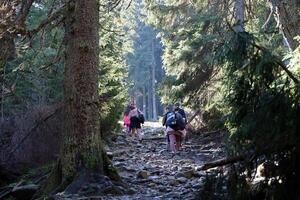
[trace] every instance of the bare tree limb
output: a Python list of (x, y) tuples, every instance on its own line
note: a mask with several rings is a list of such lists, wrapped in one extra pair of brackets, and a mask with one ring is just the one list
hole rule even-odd
[(267, 27), (270, 22), (272, 16), (274, 12), (272, 5), (270, 8), (270, 12), (266, 21), (261, 28), (261, 29), (265, 31), (267, 28)]

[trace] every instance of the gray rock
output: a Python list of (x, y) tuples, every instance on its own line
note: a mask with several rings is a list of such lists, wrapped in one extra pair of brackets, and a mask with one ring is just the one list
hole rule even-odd
[(185, 195), (189, 193), (190, 191), (186, 189), (182, 189), (181, 191), (181, 195)]
[(177, 155), (175, 155), (171, 158), (174, 160), (180, 160), (181, 157), (180, 156), (176, 154)]
[(180, 199), (180, 193), (176, 192), (171, 192), (165, 195), (164, 196), (162, 199)]
[(175, 176), (168, 176), (167, 178), (170, 180), (176, 179)]
[(183, 177), (179, 177), (177, 180), (181, 183), (185, 183), (189, 180), (187, 178)]
[(156, 180), (161, 178), (158, 176), (149, 176), (150, 181), (151, 180)]
[(155, 187), (157, 185), (153, 182), (152, 182), (147, 185), (150, 187)]
[(197, 190), (203, 187), (203, 184), (202, 183), (198, 183), (192, 186), (193, 189), (197, 189)]
[(120, 195), (124, 194), (124, 191), (122, 187), (118, 186), (109, 186), (104, 189), (102, 191), (103, 194), (109, 194), (116, 195)]
[(166, 186), (161, 186), (158, 188), (160, 192), (168, 192), (168, 190)]
[(184, 174), (185, 173), (179, 172), (175, 174), (176, 179), (177, 178), (181, 177), (185, 177)]
[(172, 186), (176, 186), (180, 184), (178, 180), (177, 179), (173, 179), (169, 181), (169, 184)]
[(188, 179), (190, 179), (194, 177), (195, 171), (193, 170), (189, 170), (181, 172), (180, 172), (176, 174), (177, 179), (179, 177), (184, 177)]

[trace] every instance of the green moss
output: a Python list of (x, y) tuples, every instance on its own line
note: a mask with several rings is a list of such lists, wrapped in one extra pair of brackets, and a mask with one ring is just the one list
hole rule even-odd
[(62, 185), (62, 168), (61, 163), (59, 160), (58, 163), (55, 165), (53, 167), (50, 174), (47, 179), (41, 187), (39, 191), (35, 194), (34, 199), (40, 198), (46, 196), (51, 192), (55, 190), (57, 190), (58, 186)]
[(27, 180), (37, 176), (39, 176), (43, 174), (46, 174), (50, 172), (54, 165), (53, 163), (46, 165), (36, 168), (28, 170), (22, 177), (22, 179)]
[(117, 168), (112, 165), (112, 163), (104, 151), (102, 156), (103, 158), (103, 163), (104, 171), (105, 175), (106, 175), (112, 180), (117, 181), (121, 181), (121, 177), (119, 175)]
[(84, 161), (86, 166), (90, 169), (95, 170), (99, 170), (97, 169), (101, 168), (102, 159), (101, 154), (99, 155), (98, 153), (94, 152), (90, 153), (83, 154), (83, 161)]

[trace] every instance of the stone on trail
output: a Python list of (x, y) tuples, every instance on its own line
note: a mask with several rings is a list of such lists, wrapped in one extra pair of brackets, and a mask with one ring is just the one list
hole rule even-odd
[(150, 187), (155, 187), (157, 185), (153, 182), (152, 182), (147, 185)]
[(190, 170), (182, 172), (184, 173), (184, 177), (185, 177), (189, 179), (193, 178), (195, 173), (195, 171), (193, 170)]
[(177, 179), (173, 179), (169, 181), (169, 184), (172, 186), (176, 186), (180, 184), (180, 183)]
[(149, 173), (147, 171), (143, 170), (142, 170), (138, 172), (137, 177), (137, 178), (146, 179), (149, 177)]
[(189, 180), (187, 178), (183, 177), (179, 177), (177, 180), (181, 183), (185, 183)]

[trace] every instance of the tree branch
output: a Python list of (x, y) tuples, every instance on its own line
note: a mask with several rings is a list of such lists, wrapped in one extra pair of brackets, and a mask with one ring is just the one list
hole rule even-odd
[(28, 15), (31, 7), (34, 2), (34, 0), (23, 0), (22, 3), (19, 15), (17, 16), (16, 23), (17, 21), (16, 25), (21, 27), (24, 28), (25, 26), (25, 22)]
[[(250, 44), (260, 50), (266, 53), (270, 54), (270, 56), (274, 59), (275, 63), (279, 65), (287, 74), (289, 78), (291, 78), (294, 82), (295, 84), (299, 84), (299, 80), (294, 76), (292, 72), (288, 70), (288, 69), (280, 58), (272, 53), (267, 49), (264, 47), (258, 45), (254, 42), (251, 42)], [(228, 28), (229, 26), (230, 30), (242, 37), (245, 37), (242, 34), (234, 30), (228, 22), (227, 20)]]
[(27, 31), (26, 35), (30, 37), (28, 38), (32, 38), (33, 35), (36, 34), (46, 27), (51, 23), (59, 18), (59, 17), (64, 16), (64, 13), (65, 5), (64, 5), (58, 9), (54, 12), (46, 19), (41, 22), (38, 27), (32, 30)]

